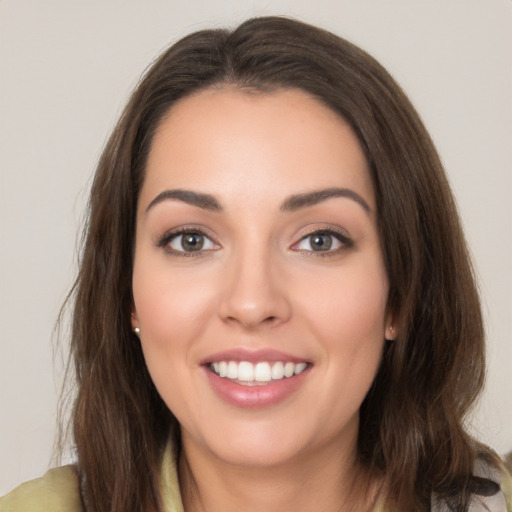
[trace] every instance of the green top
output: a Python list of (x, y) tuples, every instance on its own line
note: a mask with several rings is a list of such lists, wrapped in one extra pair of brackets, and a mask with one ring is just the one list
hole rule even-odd
[[(83, 512), (81, 503), (77, 476), (73, 466), (65, 466), (50, 470), (42, 477), (22, 484), (0, 500), (0, 512)], [(160, 483), (164, 507), (162, 512), (184, 512), (179, 488), (177, 470), (173, 457), (170, 442), (163, 456)]]
[[(66, 466), (50, 470), (42, 477), (22, 484), (0, 500), (0, 512), (82, 512), (77, 477), (73, 466)], [(164, 507), (163, 512), (184, 512), (179, 489), (177, 470), (173, 460), (172, 451), (169, 445), (164, 454), (161, 473), (161, 488)], [(470, 510), (474, 512), (486, 510), (493, 512), (512, 512), (512, 476), (505, 473), (502, 477), (501, 486), (507, 502), (505, 507), (503, 494), (497, 495), (485, 500), (484, 506), (479, 507), (475, 504)], [(375, 512), (384, 512), (380, 505)]]

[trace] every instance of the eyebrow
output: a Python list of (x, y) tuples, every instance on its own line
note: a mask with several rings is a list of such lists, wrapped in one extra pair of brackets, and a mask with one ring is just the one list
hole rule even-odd
[(367, 202), (357, 193), (351, 189), (332, 187), (320, 190), (291, 196), (285, 200), (281, 207), (281, 211), (286, 212), (291, 212), (318, 204), (328, 199), (338, 197), (347, 198), (352, 200), (359, 204), (367, 213), (371, 213), (371, 209)]
[[(290, 196), (283, 203), (280, 209), (283, 212), (292, 212), (318, 204), (331, 198), (339, 197), (351, 199), (360, 205), (367, 213), (371, 213), (371, 209), (367, 202), (357, 193), (351, 189), (332, 187), (324, 189)], [(180, 189), (164, 190), (152, 200), (146, 209), (147, 212), (156, 205), (167, 200), (178, 200), (205, 210), (217, 212), (224, 211), (218, 200), (214, 196), (209, 194)]]
[(209, 194), (201, 193), (188, 190), (176, 189), (171, 190), (165, 190), (155, 197), (150, 203), (146, 209), (147, 212), (156, 205), (166, 200), (178, 200), (186, 203), (206, 210), (219, 212), (223, 209), (215, 197)]

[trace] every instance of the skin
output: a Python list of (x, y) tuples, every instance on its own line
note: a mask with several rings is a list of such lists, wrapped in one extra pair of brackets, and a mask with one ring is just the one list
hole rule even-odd
[[(340, 503), (347, 504), (355, 475), (360, 475), (356, 455), (359, 408), (378, 370), (385, 338), (393, 338), (392, 319), (386, 307), (389, 286), (377, 230), (375, 196), (366, 160), (354, 133), (342, 119), (318, 101), (300, 90), (282, 90), (270, 93), (247, 93), (234, 88), (213, 88), (175, 103), (160, 125), (152, 144), (138, 206), (133, 284), (134, 305), (131, 326), (138, 327), (146, 362), (158, 391), (182, 427), (183, 453), (179, 466), (180, 483), (186, 510), (308, 510), (321, 511), (340, 510)], [(259, 408), (237, 407), (222, 400), (210, 386), (202, 360), (217, 352), (240, 347), (250, 350), (273, 348), (307, 361), (310, 365), (299, 387), (279, 403)], [(311, 205), (284, 212), (281, 205), (291, 196), (334, 187), (348, 189), (362, 199), (369, 209), (353, 197), (331, 197)], [(210, 210), (173, 198), (154, 201), (163, 191), (180, 189), (213, 195), (223, 211)], [(172, 238), (169, 233), (182, 228), (205, 231), (203, 250), (187, 253), (178, 234)], [(332, 250), (313, 250), (311, 232), (328, 229), (342, 233), (342, 241), (331, 236)], [(358, 498), (350, 510), (364, 509), (364, 500)]]

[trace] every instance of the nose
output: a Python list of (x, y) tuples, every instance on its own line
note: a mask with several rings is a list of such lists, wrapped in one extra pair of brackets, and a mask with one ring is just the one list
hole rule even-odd
[(272, 256), (269, 251), (256, 251), (249, 248), (234, 256), (226, 263), (227, 268), (223, 278), (223, 290), (219, 307), (219, 314), (223, 321), (238, 325), (249, 330), (264, 326), (276, 326), (289, 320), (291, 313), (291, 306), (287, 293), (287, 280), (286, 275)]

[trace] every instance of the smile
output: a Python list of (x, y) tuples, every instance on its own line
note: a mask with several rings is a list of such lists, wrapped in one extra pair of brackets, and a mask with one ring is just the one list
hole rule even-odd
[(235, 381), (239, 384), (244, 385), (251, 385), (266, 384), (272, 381), (276, 381), (295, 376), (300, 374), (307, 368), (308, 364), (304, 362), (295, 363), (290, 361), (286, 362), (279, 361), (275, 362), (259, 362), (254, 364), (247, 361), (217, 361), (209, 364), (209, 369), (220, 377)]
[(304, 360), (303, 357), (285, 353), (271, 349), (264, 349), (253, 351), (242, 349), (232, 349), (208, 356), (200, 362), (211, 389), (224, 401), (238, 408), (261, 408), (276, 405), (285, 401), (299, 390), (307, 380), (313, 366), (312, 362)]

